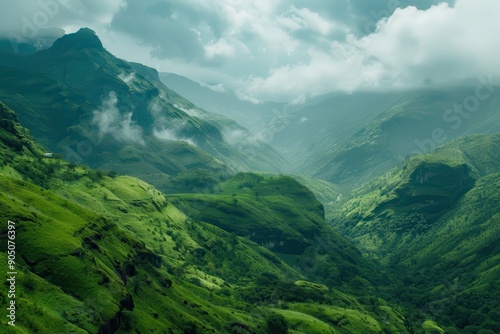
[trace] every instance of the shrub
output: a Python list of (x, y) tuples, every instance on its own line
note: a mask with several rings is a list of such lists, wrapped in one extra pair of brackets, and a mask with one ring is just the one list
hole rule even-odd
[(272, 334), (287, 334), (288, 332), (288, 325), (286, 320), (283, 315), (275, 313), (273, 313), (266, 319), (267, 333)]
[(111, 178), (115, 178), (118, 174), (118, 172), (114, 171), (109, 171), (107, 175)]

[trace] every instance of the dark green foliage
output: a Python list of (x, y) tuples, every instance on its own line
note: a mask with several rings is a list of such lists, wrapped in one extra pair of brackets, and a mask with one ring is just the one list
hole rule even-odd
[(199, 169), (196, 168), (183, 171), (174, 176), (170, 177), (167, 182), (163, 185), (162, 190), (171, 193), (210, 193), (214, 191), (214, 186), (224, 180), (225, 176), (222, 174), (214, 172), (209, 170)]
[(110, 171), (107, 173), (107, 177), (108, 176), (112, 178), (115, 178), (118, 174), (118, 172), (114, 171)]
[(450, 326), (443, 329), (445, 330), (445, 334), (460, 334), (460, 332), (454, 327)]
[[(376, 279), (371, 267), (351, 244), (335, 232), (324, 220), (324, 210), (322, 205), (306, 187), (288, 176), (269, 177), (251, 173), (240, 173), (216, 186), (216, 194), (191, 194), (171, 196), (172, 203), (194, 219), (212, 224), (238, 236), (247, 238), (267, 248), (292, 267), (310, 279), (315, 279), (333, 286), (346, 288), (353, 294), (358, 290), (349, 288), (350, 282), (356, 275), (369, 279)], [(265, 289), (262, 294), (266, 294)]]
[(267, 333), (272, 334), (286, 334), (289, 332), (288, 329), (288, 325), (286, 319), (280, 314), (273, 313), (266, 319)]

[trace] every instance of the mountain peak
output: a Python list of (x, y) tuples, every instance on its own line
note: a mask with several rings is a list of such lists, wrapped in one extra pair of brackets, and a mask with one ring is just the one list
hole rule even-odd
[(74, 48), (77, 49), (94, 49), (105, 50), (99, 38), (96, 33), (92, 29), (88, 28), (80, 28), (77, 32), (65, 35), (59, 39), (54, 42), (53, 48), (58, 49), (64, 49), (66, 50)]

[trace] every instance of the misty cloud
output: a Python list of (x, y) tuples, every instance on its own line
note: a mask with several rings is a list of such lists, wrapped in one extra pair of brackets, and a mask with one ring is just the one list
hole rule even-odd
[(235, 96), (239, 99), (239, 100), (249, 102), (256, 105), (262, 103), (262, 101), (253, 96), (245, 94), (239, 90), (234, 91)]
[(196, 14), (196, 10), (199, 6), (194, 4), (192, 9), (183, 2), (174, 3), (146, 0), (144, 1), (129, 1), (127, 7), (113, 18), (112, 25), (112, 29), (118, 31), (123, 32), (136, 38), (145, 46), (149, 46), (151, 55), (156, 58), (160, 59), (171, 58), (179, 58), (188, 61), (198, 61), (203, 59), (204, 48), (199, 38), (199, 33), (195, 28), (191, 28), (195, 26), (193, 19), (201, 19), (201, 13)]
[[(9, 39), (13, 44), (30, 42), (35, 43), (40, 43), (45, 40), (50, 41), (61, 36), (61, 32), (72, 30), (76, 30), (80, 27), (91, 26), (100, 26), (109, 24), (118, 11), (126, 7), (126, 0), (114, 0), (106, 1), (88, 0), (90, 1), (78, 0), (73, 1), (65, 0), (25, 0), (27, 1), (3, 2), (0, 6), (9, 8), (0, 10), (0, 39)], [(47, 47), (51, 45), (43, 45), (43, 47)]]
[(188, 115), (192, 117), (195, 117), (201, 119), (205, 118), (205, 116), (201, 111), (194, 108), (189, 108), (191, 109), (184, 108), (176, 104), (174, 104), (174, 107), (182, 111)]
[(331, 41), (327, 52), (322, 48), (311, 47), (308, 51), (309, 58), (308, 62), (272, 68), (266, 76), (249, 78), (246, 94), (260, 98), (288, 101), (301, 97), (305, 98), (334, 91), (349, 92), (363, 90), (407, 89), (427, 87), (437, 87), (473, 84), (479, 75), (489, 74), (493, 71), (500, 75), (500, 58), (496, 57), (500, 52), (500, 42), (492, 37), (492, 31), (500, 31), (500, 23), (497, 18), (500, 8), (500, 3), (492, 0), (481, 1), (481, 5), (472, 0), (460, 0), (452, 7), (445, 3), (423, 10), (412, 7), (397, 10), (388, 18), (379, 21), (375, 32), (362, 37), (348, 36), (345, 41)]
[(270, 135), (272, 135), (272, 131), (267, 127), (263, 127), (256, 131), (249, 131), (245, 129), (236, 129), (226, 128), (221, 131), (224, 141), (231, 146), (240, 147), (259, 145), (270, 141)]
[(142, 128), (133, 121), (132, 118), (133, 112), (121, 113), (117, 107), (118, 99), (115, 92), (110, 92), (106, 98), (103, 101), (99, 109), (94, 111), (92, 122), (99, 130), (101, 136), (108, 135), (112, 136), (117, 140), (123, 142), (145, 144), (142, 136), (143, 132)]
[[(148, 108), (150, 113), (154, 119), (153, 136), (158, 139), (163, 140), (185, 141), (194, 146), (197, 146), (193, 138), (188, 138), (182, 135), (182, 131), (186, 125), (184, 121), (176, 119), (167, 118), (162, 112), (162, 108), (159, 100), (155, 98), (150, 104)], [(179, 107), (175, 105), (176, 109)]]
[(226, 93), (227, 91), (223, 84), (213, 84), (202, 83), (201, 86), (211, 89), (213, 91), (220, 93)]
[(134, 81), (135, 79), (135, 72), (128, 74), (124, 72), (117, 76), (125, 83), (130, 86), (130, 83)]
[(153, 131), (153, 136), (158, 139), (162, 140), (183, 141), (188, 143), (193, 146), (197, 146), (193, 139), (192, 138), (180, 137), (173, 131), (170, 129), (165, 128), (161, 129), (156, 129), (156, 127)]
[[(499, 30), (498, 16), (500, 3), (494, 0), (420, 0), (346, 0), (288, 1), (284, 0), (254, 1), (188, 0), (184, 1), (138, 0), (87, 1), (49, 0), (30, 0), (9, 4), (9, 10), (0, 11), (0, 37), (12, 31), (21, 36), (35, 26), (35, 35), (50, 34), (54, 38), (54, 30), (49, 34), (47, 28), (58, 27), (70, 32), (84, 25), (94, 29), (107, 49), (128, 60), (137, 61), (164, 71), (175, 72), (201, 82), (207, 82), (215, 89), (237, 91), (239, 97), (256, 103), (269, 100), (300, 104), (310, 97), (331, 92), (405, 89), (469, 84), (480, 74), (500, 74), (499, 41), (494, 36), (494, 32)], [(49, 39), (37, 41), (39, 48), (47, 46)]]
[(162, 128), (164, 129), (159, 129), (155, 128), (154, 130), (153, 128), (153, 133), (154, 137), (155, 137), (162, 140), (174, 140), (172, 141), (178, 140), (178, 138), (174, 131), (168, 129)]

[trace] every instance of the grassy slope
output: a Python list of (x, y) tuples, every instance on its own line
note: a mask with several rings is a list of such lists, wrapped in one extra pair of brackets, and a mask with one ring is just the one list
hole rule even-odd
[(361, 276), (375, 283), (376, 279), (370, 266), (353, 246), (331, 228), (324, 220), (324, 210), (322, 205), (308, 189), (289, 176), (267, 176), (248, 173), (241, 173), (216, 187), (215, 194), (195, 195), (191, 194), (171, 196), (173, 203), (194, 219), (205, 221), (237, 235), (243, 236), (270, 249), (292, 266), (302, 269), (310, 278), (318, 279), (340, 286)]
[[(418, 304), (430, 300), (456, 312), (455, 316), (439, 312), (438, 316), (462, 328), (481, 324), (488, 319), (494, 319), (499, 310), (495, 302), (499, 294), (498, 279), (500, 271), (499, 254), (500, 217), (498, 211), (499, 196), (500, 146), (500, 135), (471, 136), (456, 140), (433, 152), (415, 157), (359, 190), (357, 196), (346, 204), (343, 213), (334, 222), (338, 228), (348, 234), (362, 250), (399, 272), (407, 272), (404, 279), (407, 284), (423, 290), (425, 297), (410, 296), (413, 290), (409, 289), (402, 296)], [(478, 311), (484, 317), (478, 322), (470, 317)]]
[(36, 138), (56, 152), (61, 153), (65, 159), (77, 162), (84, 162), (92, 166), (134, 175), (155, 183), (160, 188), (168, 188), (170, 184), (169, 177), (195, 168), (202, 168), (210, 175), (227, 174), (228, 168), (223, 163), (201, 149), (184, 141), (158, 140), (152, 136), (145, 136), (145, 146), (135, 143), (125, 143), (117, 140), (110, 136), (103, 138), (91, 123), (93, 111), (97, 109), (97, 105), (91, 103), (81, 91), (69, 87), (44, 74), (27, 72), (9, 67), (0, 67), (0, 99), (22, 111), (19, 116), (22, 123), (31, 130)]
[[(57, 159), (40, 158), (44, 151), (18, 123), (14, 113), (0, 104), (1, 140), (0, 201), (2, 221), (12, 220), (16, 222), (17, 242), (17, 327), (6, 327), (6, 319), (1, 320), (3, 330), (9, 333), (53, 333), (57, 332), (80, 333), (136, 333), (143, 332), (166, 333), (221, 333), (228, 332), (265, 333), (264, 319), (268, 313), (289, 300), (295, 303), (289, 307), (295, 312), (285, 314), (296, 333), (322, 333), (323, 329), (313, 324), (324, 322), (333, 332), (346, 333), (365, 327), (368, 333), (377, 333), (381, 327), (393, 333), (404, 331), (402, 319), (388, 326), (379, 321), (377, 314), (387, 307), (381, 302), (363, 306), (356, 299), (329, 288), (299, 280), (304, 276), (290, 267), (268, 250), (250, 241), (198, 220), (193, 220), (178, 210), (166, 196), (145, 182), (126, 176), (111, 178), (85, 167), (75, 167)], [(325, 312), (334, 312), (339, 321), (328, 322), (314, 307), (320, 301), (325, 304)], [(305, 196), (305, 203), (317, 205), (312, 209), (317, 215), (321, 208), (312, 196)], [(2, 289), (0, 299), (3, 309), (7, 301), (6, 290)], [(306, 326), (296, 322), (297, 317), (307, 318), (312, 324)], [(5, 250), (7, 239), (1, 238), (0, 247)], [(6, 254), (1, 252), (0, 261), (6, 263)], [(262, 277), (272, 277), (268, 286)], [(288, 194), (292, 197), (301, 195), (302, 191)], [(5, 236), (6, 228), (4, 224), (0, 234)], [(271, 295), (257, 296), (265, 290)], [(396, 316), (396, 312), (389, 308), (389, 313)], [(225, 186), (230, 188), (234, 185), (229, 182)], [(276, 290), (276, 282), (282, 285)]]

